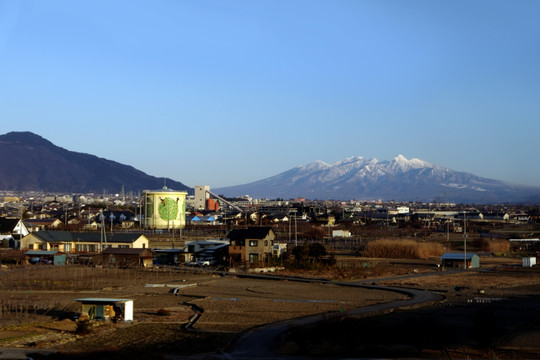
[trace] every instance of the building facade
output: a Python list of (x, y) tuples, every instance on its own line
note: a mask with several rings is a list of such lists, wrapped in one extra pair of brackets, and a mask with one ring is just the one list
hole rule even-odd
[(162, 189), (153, 191), (147, 190), (144, 191), (144, 226), (148, 229), (179, 229), (185, 227), (186, 201), (187, 192), (171, 190), (165, 187)]

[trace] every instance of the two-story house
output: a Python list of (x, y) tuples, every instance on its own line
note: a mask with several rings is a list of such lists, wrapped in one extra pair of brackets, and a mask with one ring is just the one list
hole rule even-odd
[(275, 238), (275, 234), (271, 227), (252, 227), (245, 229), (240, 229), (232, 230), (228, 235), (230, 242), (229, 251), (230, 263), (265, 263), (272, 255)]

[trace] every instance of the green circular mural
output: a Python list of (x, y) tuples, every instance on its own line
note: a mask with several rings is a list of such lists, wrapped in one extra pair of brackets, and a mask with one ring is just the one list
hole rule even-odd
[(160, 203), (158, 207), (159, 215), (164, 221), (169, 221), (174, 220), (177, 218), (178, 212), (178, 206), (177, 201), (171, 198), (159, 198)]

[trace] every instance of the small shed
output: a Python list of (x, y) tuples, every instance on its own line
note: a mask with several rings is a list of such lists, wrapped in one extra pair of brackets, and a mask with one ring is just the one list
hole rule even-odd
[(133, 299), (96, 298), (83, 298), (75, 300), (82, 303), (81, 315), (86, 315), (91, 320), (101, 320), (122, 321), (133, 321)]
[(467, 264), (466, 268), (479, 268), (480, 262), (479, 256), (473, 253), (446, 253), (441, 256), (441, 267), (451, 267), (462, 268), (465, 262)]
[(146, 248), (107, 248), (93, 258), (96, 265), (115, 266), (124, 268), (135, 267), (152, 267), (154, 254), (152, 251)]
[(35, 264), (38, 263), (47, 264), (62, 265), (66, 265), (66, 255), (61, 253), (57, 250), (45, 251), (47, 250), (31, 250), (24, 253), (28, 258), (30, 262)]
[(522, 261), (523, 267), (532, 267), (536, 265), (536, 257), (525, 257), (521, 259), (523, 260)]
[(154, 259), (154, 263), (157, 265), (171, 265), (176, 266), (183, 262), (183, 258), (184, 248), (179, 248), (181, 249), (175, 248), (177, 249), (157, 249), (153, 250), (154, 254), (155, 254)]

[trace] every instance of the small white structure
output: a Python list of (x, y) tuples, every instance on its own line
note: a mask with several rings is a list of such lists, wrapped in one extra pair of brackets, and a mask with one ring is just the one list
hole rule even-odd
[(522, 259), (523, 263), (523, 267), (532, 267), (536, 265), (536, 257), (525, 257), (523, 258)]
[(82, 308), (81, 315), (87, 315), (90, 320), (114, 320), (133, 321), (133, 299), (122, 299), (100, 298), (84, 298), (75, 300), (82, 303)]
[(346, 230), (333, 230), (332, 233), (332, 237), (351, 237), (351, 235), (350, 231)]

